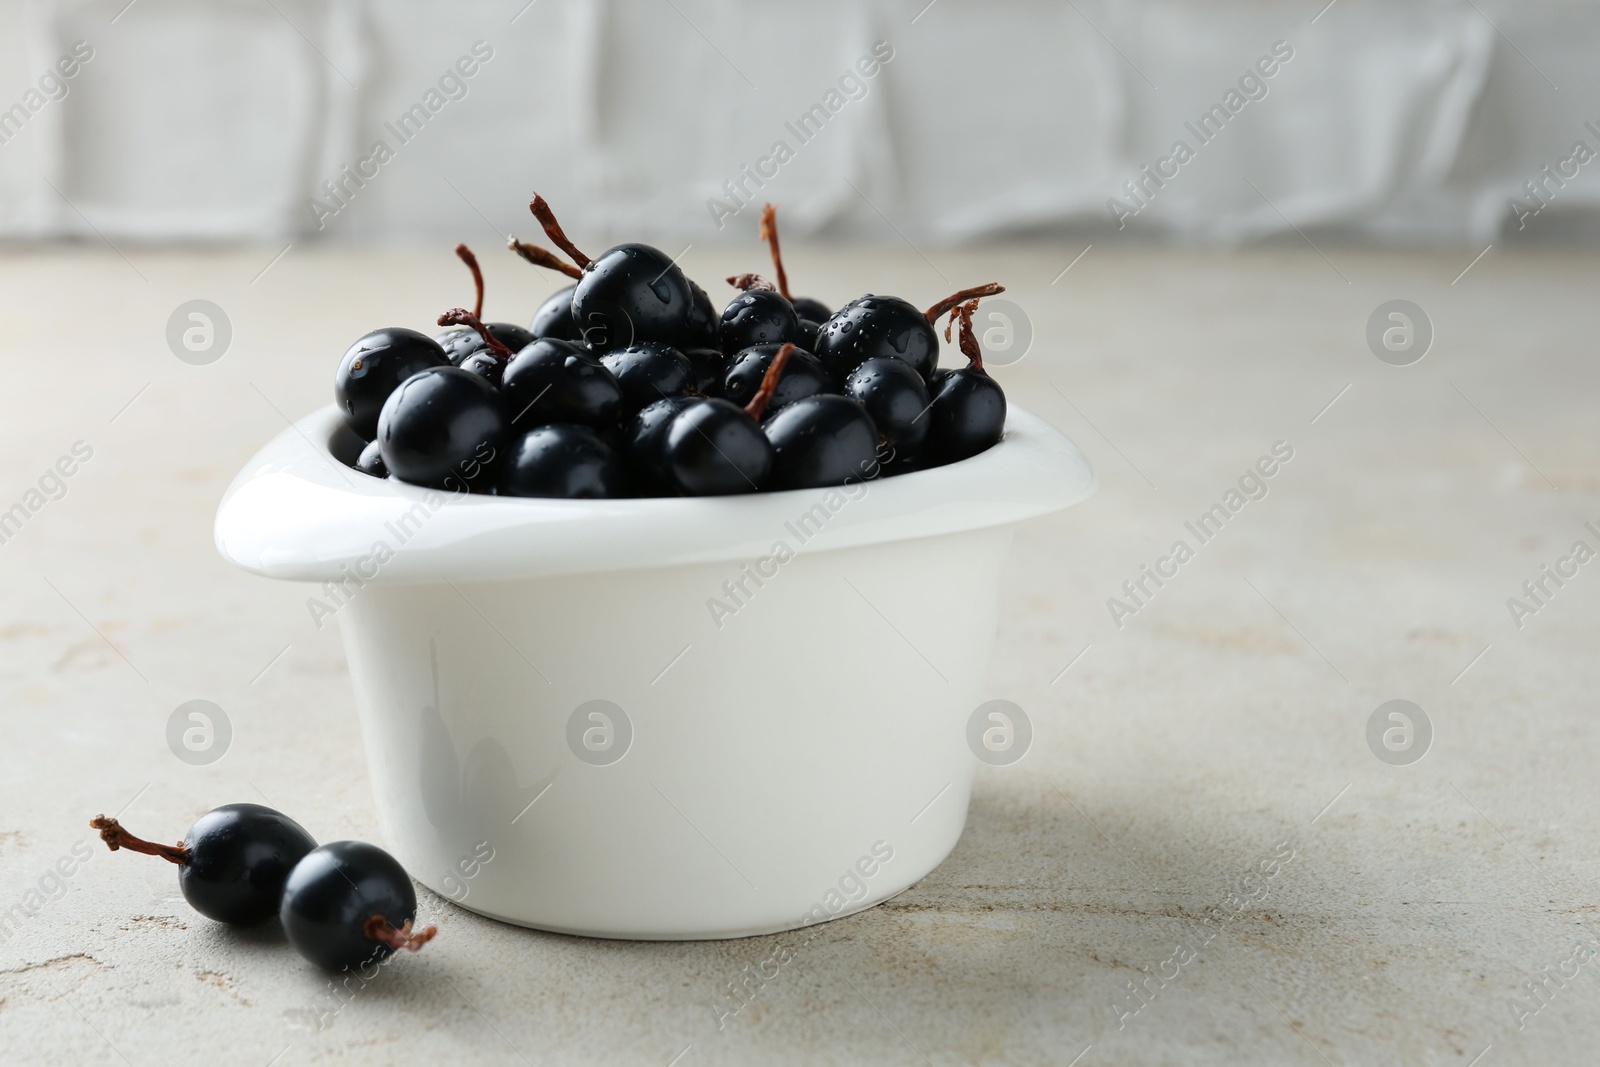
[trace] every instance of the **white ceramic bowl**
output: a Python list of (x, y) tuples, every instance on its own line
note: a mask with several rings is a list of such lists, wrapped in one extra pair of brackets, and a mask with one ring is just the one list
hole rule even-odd
[(1075, 504), (1093, 492), (1093, 472), (1074, 445), (1035, 416), (1012, 407), (1004, 440), (984, 454), (950, 466), (848, 487), (724, 497), (571, 501), (454, 496), (360, 474), (343, 464), (359, 447), (330, 405), (277, 436), (240, 473), (221, 504), (214, 529), (220, 553), (238, 566), (269, 577), (314, 582), (307, 610), (335, 612), (343, 632), (380, 818), (396, 856), (421, 883), (475, 911), (513, 923), (590, 936), (649, 939), (724, 938), (778, 931), (868, 908), (921, 879), (949, 853), (963, 830), (975, 759), (966, 742), (967, 719), (984, 698), (1001, 563), (1015, 523)]

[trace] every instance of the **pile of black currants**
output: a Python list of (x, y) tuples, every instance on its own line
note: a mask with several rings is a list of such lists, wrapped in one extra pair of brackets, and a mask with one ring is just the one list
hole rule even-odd
[[(475, 308), (449, 310), (436, 321), (453, 329), (434, 337), (399, 326), (372, 331), (352, 345), (339, 364), (335, 392), (348, 426), (366, 445), (352, 465), (364, 473), (436, 489), (528, 497), (595, 498), (724, 494), (834, 486), (951, 463), (980, 453), (1001, 440), (1006, 416), (1005, 394), (985, 370), (971, 321), (979, 299), (1004, 291), (995, 282), (954, 293), (924, 311), (898, 297), (866, 295), (833, 312), (817, 300), (790, 295), (771, 204), (763, 212), (759, 236), (769, 245), (777, 283), (751, 273), (727, 279), (739, 292), (718, 316), (710, 296), (659, 249), (638, 242), (616, 246), (591, 259), (570, 241), (543, 198), (535, 194), (529, 209), (564, 256), (512, 238), (508, 246), (528, 261), (575, 279), (540, 305), (529, 326), (483, 321), (483, 278), (477, 259), (464, 244), (455, 248), (476, 283)], [(946, 315), (945, 340), (956, 326), (965, 367), (939, 370), (938, 322)]]
[(272, 808), (249, 802), (219, 806), (201, 817), (178, 844), (166, 845), (134, 837), (114, 818), (100, 815), (89, 823), (111, 850), (126, 850), (157, 856), (179, 866), (179, 889), (192, 907), (210, 919), (229, 924), (252, 924), (277, 916), (290, 943), (302, 956), (331, 971), (355, 968), (384, 960), (399, 948), (416, 951), (437, 934), (434, 926), (412, 931), (418, 901), (409, 876), (395, 859), (377, 846), (357, 841), (338, 841), (319, 846), (299, 824)]

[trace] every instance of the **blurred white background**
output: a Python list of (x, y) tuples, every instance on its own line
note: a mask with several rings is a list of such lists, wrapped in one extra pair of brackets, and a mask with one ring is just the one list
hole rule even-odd
[[(0, 236), (144, 241), (467, 236), (533, 231), (525, 201), (538, 188), (579, 232), (708, 241), (754, 230), (740, 200), (778, 200), (793, 233), (934, 243), (1068, 231), (1233, 242), (1302, 230), (1392, 242), (1464, 244), (1581, 234), (1600, 200), (1597, 183), (1571, 155), (1577, 141), (1599, 150), (1600, 102), (1600, 5), (1569, 0), (1513, 4), (1479, 0), (1065, 0), (875, 0), (784, 5), (706, 0), (387, 0), (2, 0), (0, 25)], [(1510, 198), (1537, 209), (1526, 183), (1537, 182), (1548, 209), (1520, 217)], [(1194, 158), (1164, 164), (1181, 139)], [(1214, 104), (1221, 132), (1197, 127)], [(89, 58), (60, 73), (75, 44)], [(1141, 172), (1146, 164), (1170, 175), (1158, 186)]]

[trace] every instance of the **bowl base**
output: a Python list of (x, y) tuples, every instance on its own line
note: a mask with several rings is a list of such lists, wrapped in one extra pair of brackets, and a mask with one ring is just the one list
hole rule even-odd
[(911, 884), (853, 905), (825, 919), (808, 922), (793, 921), (744, 929), (679, 932), (624, 932), (543, 924), (499, 914), (454, 901), (449, 902), (456, 907), (480, 916), (519, 927), (575, 937), (635, 941), (690, 941), (729, 940), (772, 935), (809, 928), (865, 912), (906, 892), (916, 883)]

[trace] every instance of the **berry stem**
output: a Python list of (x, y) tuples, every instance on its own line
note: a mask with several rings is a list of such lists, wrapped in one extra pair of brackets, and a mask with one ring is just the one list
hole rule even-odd
[(182, 842), (170, 846), (143, 840), (127, 832), (116, 819), (102, 814), (91, 820), (90, 827), (99, 831), (99, 836), (112, 852), (122, 849), (163, 858), (174, 864), (182, 866), (189, 864), (190, 854), (188, 849)]
[(969, 359), (968, 369), (987, 374), (982, 361), (981, 349), (977, 340), (972, 323), (972, 316), (979, 303), (978, 299), (973, 299), (950, 310), (951, 322), (946, 326), (945, 335), (946, 340), (950, 340), (950, 327), (959, 319), (959, 345), (961, 353)]
[(973, 299), (996, 295), (1006, 290), (1000, 283), (986, 283), (986, 284), (962, 290), (944, 298), (927, 310), (926, 316), (931, 323), (935, 323), (943, 315), (959, 305)]
[(944, 330), (944, 338), (947, 343), (951, 342), (952, 338), (952, 330), (958, 322), (961, 305), (958, 305), (949, 309), (948, 318)]
[(787, 299), (791, 299), (786, 272), (782, 261), (776, 219), (776, 205), (769, 203), (764, 204), (760, 220), (758, 232), (759, 238), (768, 243), (777, 278), (777, 289), (781, 295)]
[(469, 247), (462, 243), (458, 243), (454, 250), (456, 254), (469, 269), (473, 276), (476, 297), (473, 312), (474, 317), (481, 318), (483, 312), (484, 292), (484, 284), (482, 272), (476, 257)]
[(775, 391), (785, 367), (796, 346), (791, 343), (785, 343), (777, 352), (771, 364), (764, 374), (760, 387), (744, 409), (745, 413), (753, 420), (758, 422), (766, 410)]
[(467, 312), (465, 309), (455, 308), (441, 315), (436, 322), (439, 326), (454, 325), (465, 325), (476, 331), (484, 341), (487, 348), (494, 355), (504, 361), (509, 361), (514, 355), (509, 348), (492, 335), (476, 314)]
[(383, 915), (373, 915), (364, 923), (363, 932), (368, 939), (380, 942), (395, 950), (404, 949), (415, 952), (437, 935), (437, 927), (431, 925), (412, 933), (412, 922), (408, 919), (399, 929), (395, 929)]
[(530, 210), (540, 224), (549, 240), (569, 256), (579, 268), (587, 268), (591, 262), (590, 258), (583, 253), (568, 239), (549, 206), (542, 196), (535, 193), (530, 202)]
[(539, 246), (522, 242), (513, 236), (508, 238), (507, 247), (528, 262), (536, 266), (555, 270), (571, 278), (580, 278), (582, 272), (571, 264), (562, 260), (553, 253)]
[(726, 282), (731, 286), (742, 291), (760, 290), (777, 291), (777, 287), (760, 275), (752, 273), (746, 273), (727, 277)]

